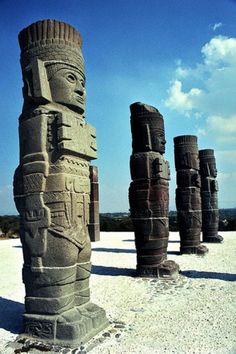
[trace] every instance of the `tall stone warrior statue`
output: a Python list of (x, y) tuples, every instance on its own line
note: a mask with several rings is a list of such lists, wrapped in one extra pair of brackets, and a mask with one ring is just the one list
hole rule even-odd
[(178, 220), (181, 246), (180, 244), (180, 252), (183, 254), (197, 254), (204, 255), (208, 250), (205, 246), (200, 244), (201, 228), (202, 224), (201, 209), (200, 183), (199, 164), (197, 137), (192, 135), (182, 135), (174, 138), (175, 156), (175, 162), (177, 182), (176, 197), (177, 216)]
[(71, 346), (86, 341), (107, 325), (105, 310), (90, 302), (89, 280), (91, 267), (91, 245), (87, 227), (89, 215), (90, 186), (89, 173), (90, 160), (96, 159), (96, 133), (93, 127), (85, 123), (84, 117), (85, 109), (85, 87), (84, 62), (81, 50), (81, 36), (74, 28), (64, 22), (53, 20), (44, 20), (32, 24), (19, 33), (19, 40), (21, 51), (21, 62), (24, 84), (23, 91), (24, 101), (23, 110), (19, 120), (20, 152), (20, 163), (15, 173), (14, 182), (14, 190), (15, 202), (21, 218), (20, 234), (24, 255), (23, 278), (26, 292), (24, 321), (26, 338), (34, 338), (50, 343)]
[(167, 249), (169, 233), (169, 221), (168, 217), (169, 207), (169, 184), (170, 174), (168, 162), (164, 160), (165, 144), (164, 123), (163, 118), (157, 109), (151, 106), (138, 102), (130, 105), (131, 117), (132, 144), (133, 150), (130, 161), (130, 167), (132, 180), (129, 190), (129, 197), (131, 216), (135, 232), (135, 241), (137, 253), (137, 272), (139, 276), (154, 277), (170, 277), (175, 275), (179, 272), (179, 267), (175, 262), (167, 260)]
[(200, 167), (201, 183), (201, 190), (202, 212), (202, 224), (203, 242), (212, 242), (219, 243), (223, 241), (223, 237), (220, 235), (218, 235), (219, 217), (218, 200), (218, 186), (216, 178), (217, 177), (216, 160), (215, 162), (214, 150), (210, 149), (205, 149), (203, 150), (199, 150)]

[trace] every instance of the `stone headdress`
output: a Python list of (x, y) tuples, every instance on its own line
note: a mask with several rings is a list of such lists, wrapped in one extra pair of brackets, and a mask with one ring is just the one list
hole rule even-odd
[(84, 61), (81, 50), (82, 42), (80, 33), (74, 28), (68, 24), (61, 21), (53, 20), (43, 20), (32, 24), (22, 30), (19, 34), (19, 42), (21, 50), (21, 64), (23, 76), (25, 82), (24, 93), (25, 99), (27, 96), (37, 100), (50, 101), (51, 99), (50, 91), (48, 81), (53, 74), (65, 65), (70, 66), (84, 75)]
[(133, 153), (140, 152), (150, 151), (151, 150), (159, 152), (156, 142), (158, 135), (165, 135), (164, 128), (164, 122), (163, 117), (160, 113), (156, 108), (146, 104), (139, 102), (137, 102), (130, 105), (131, 115), (131, 130), (133, 138), (132, 145), (133, 149)]

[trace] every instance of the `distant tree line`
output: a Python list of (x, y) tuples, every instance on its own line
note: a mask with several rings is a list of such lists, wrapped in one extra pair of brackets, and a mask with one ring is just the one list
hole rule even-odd
[[(109, 232), (114, 231), (120, 231), (118, 232), (127, 231), (133, 231), (132, 221), (128, 213), (108, 213), (106, 214), (100, 214), (100, 230)], [(19, 216), (10, 216), (0, 216), (0, 237), (14, 237), (19, 236)], [(220, 212), (219, 231), (236, 231), (236, 209), (221, 209)], [(169, 231), (178, 231), (177, 213), (175, 211), (171, 211), (169, 215)]]
[(219, 231), (236, 231), (236, 218), (226, 218), (228, 219), (220, 220), (219, 223)]
[[(109, 232), (114, 231), (134, 231), (132, 221), (130, 217), (128, 216), (122, 217), (118, 217), (106, 216), (100, 215), (100, 230)], [(177, 217), (175, 216), (169, 216), (169, 227), (170, 231), (178, 231)]]
[(130, 217), (115, 217), (104, 216), (100, 215), (100, 230), (103, 231), (133, 231), (133, 227), (132, 222)]
[[(128, 216), (123, 216), (121, 215), (117, 216), (111, 213), (107, 214), (100, 214), (100, 231), (134, 231), (131, 218)], [(220, 210), (219, 231), (236, 231), (236, 209), (231, 209), (231, 212), (227, 212), (227, 209), (223, 209), (223, 211)], [(171, 211), (169, 215), (169, 229), (171, 232), (180, 230), (178, 228), (177, 214), (175, 211)]]
[(0, 228), (1, 232), (0, 233), (0, 237), (14, 237), (18, 235), (19, 235), (19, 216), (0, 216)]

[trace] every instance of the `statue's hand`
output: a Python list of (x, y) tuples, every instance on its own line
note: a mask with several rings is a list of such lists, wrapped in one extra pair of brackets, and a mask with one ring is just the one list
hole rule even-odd
[(48, 228), (50, 224), (50, 212), (49, 208), (46, 207), (43, 202), (42, 195), (40, 194), (31, 194), (33, 195), (26, 196), (24, 218), (24, 227), (29, 233), (31, 237), (36, 237), (39, 232), (39, 228), (40, 229)]

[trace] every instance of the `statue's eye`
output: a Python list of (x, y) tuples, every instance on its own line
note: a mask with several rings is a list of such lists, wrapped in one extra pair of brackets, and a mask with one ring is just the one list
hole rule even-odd
[(69, 82), (74, 83), (77, 81), (77, 77), (72, 73), (68, 73), (66, 77)]

